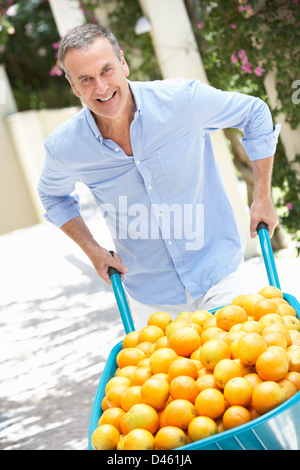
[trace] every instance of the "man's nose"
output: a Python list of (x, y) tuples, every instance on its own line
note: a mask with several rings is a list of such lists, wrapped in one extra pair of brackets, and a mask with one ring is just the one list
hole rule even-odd
[(98, 94), (104, 95), (106, 92), (108, 88), (106, 81), (103, 77), (96, 77), (95, 82), (95, 88)]

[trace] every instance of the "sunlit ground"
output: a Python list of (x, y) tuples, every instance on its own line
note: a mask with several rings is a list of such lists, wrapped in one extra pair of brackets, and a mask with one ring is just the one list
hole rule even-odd
[[(125, 336), (112, 290), (97, 276), (85, 255), (62, 233), (47, 223), (0, 237), (0, 329), (1, 333), (0, 348), (1, 403), (0, 414), (0, 450), (58, 450), (87, 449), (89, 417), (93, 399), (102, 371), (112, 347)], [(300, 260), (295, 257), (292, 249), (281, 252), (277, 264), (283, 290), (300, 299), (299, 284)], [(108, 249), (113, 248), (109, 235), (100, 218), (96, 222), (92, 215), (94, 206), (83, 192), (83, 204), (88, 222), (99, 240)], [(259, 287), (268, 284), (261, 257), (250, 259), (246, 264), (246, 270), (249, 281), (254, 279)]]

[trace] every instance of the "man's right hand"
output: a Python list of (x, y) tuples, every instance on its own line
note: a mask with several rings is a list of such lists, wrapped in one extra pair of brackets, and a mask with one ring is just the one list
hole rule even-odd
[(90, 252), (89, 256), (93, 264), (96, 271), (100, 277), (107, 283), (111, 286), (111, 281), (108, 272), (109, 267), (114, 267), (121, 273), (121, 279), (123, 282), (124, 276), (128, 271), (128, 267), (124, 266), (119, 255), (116, 253), (112, 256), (110, 252), (100, 246), (97, 247), (93, 248), (92, 252)]
[(108, 272), (109, 267), (115, 267), (121, 274), (121, 278), (123, 282), (124, 274), (128, 273), (128, 268), (124, 266), (119, 255), (115, 253), (113, 257), (109, 251), (101, 247), (96, 241), (81, 216), (77, 216), (66, 223), (60, 229), (76, 243), (79, 245), (89, 258), (94, 266), (96, 271), (101, 278), (111, 286), (111, 281)]

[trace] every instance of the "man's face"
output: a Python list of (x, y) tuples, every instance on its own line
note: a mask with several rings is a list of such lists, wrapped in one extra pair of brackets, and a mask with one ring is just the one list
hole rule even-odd
[(121, 62), (117, 57), (109, 41), (105, 38), (98, 38), (86, 48), (79, 49), (75, 49), (68, 51), (65, 57), (64, 64), (69, 76), (66, 77), (70, 83), (74, 93), (78, 97), (80, 97), (83, 102), (100, 120), (104, 118), (113, 119), (122, 116), (126, 109), (130, 93), (129, 87), (126, 79), (129, 74), (129, 68), (123, 56)]

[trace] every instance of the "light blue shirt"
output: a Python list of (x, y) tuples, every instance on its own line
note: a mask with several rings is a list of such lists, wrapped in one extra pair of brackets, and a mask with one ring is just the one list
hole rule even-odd
[(77, 181), (84, 183), (91, 191), (107, 222), (114, 240), (116, 250), (129, 270), (124, 279), (124, 284), (131, 296), (139, 301), (150, 304), (182, 304), (186, 302), (186, 288), (195, 299), (200, 297), (222, 278), (235, 270), (242, 260), (244, 251), (244, 240), (238, 228), (214, 155), (209, 134), (217, 129), (233, 127), (244, 130), (243, 144), (250, 159), (255, 160), (272, 156), (275, 152), (280, 126), (274, 129), (269, 107), (258, 98), (238, 93), (221, 91), (195, 80), (172, 79), (153, 82), (128, 82), (136, 103), (136, 111), (130, 127), (130, 135), (133, 155), (128, 157), (115, 142), (103, 138), (89, 109), (85, 107), (73, 117), (50, 134), (45, 143), (46, 157), (38, 187), (39, 193), (46, 211), (45, 218), (58, 227), (80, 214), (80, 206), (77, 196), (73, 192)]

